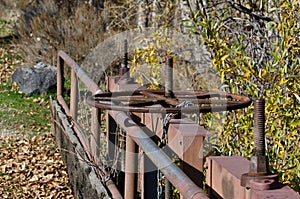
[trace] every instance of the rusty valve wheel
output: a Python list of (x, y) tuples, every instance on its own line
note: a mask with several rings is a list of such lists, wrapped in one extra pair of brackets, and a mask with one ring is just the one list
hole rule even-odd
[(165, 90), (137, 90), (132, 92), (128, 91), (122, 92), (110, 92), (98, 94), (91, 96), (86, 99), (88, 104), (100, 109), (123, 111), (129, 112), (160, 113), (178, 113), (185, 112), (183, 113), (196, 112), (202, 113), (213, 112), (217, 112), (230, 110), (234, 110), (247, 107), (251, 104), (251, 99), (248, 97), (240, 95), (221, 92), (186, 91), (174, 91), (172, 98), (165, 97)]

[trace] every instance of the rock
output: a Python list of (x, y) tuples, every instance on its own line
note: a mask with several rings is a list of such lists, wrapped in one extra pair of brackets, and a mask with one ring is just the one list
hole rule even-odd
[(20, 89), (23, 93), (28, 94), (38, 94), (43, 95), (47, 94), (50, 89), (55, 87), (56, 83), (56, 67), (50, 65), (43, 62), (41, 62), (36, 65), (32, 67), (28, 68), (22, 68), (18, 69), (12, 74), (11, 79), (12, 82), (16, 82), (20, 87)]

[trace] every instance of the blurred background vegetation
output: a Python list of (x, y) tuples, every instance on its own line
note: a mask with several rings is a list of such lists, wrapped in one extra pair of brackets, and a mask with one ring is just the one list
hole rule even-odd
[[(89, 2), (82, 0), (68, 1), (58, 0), (31, 1), (22, 8), (20, 22), (12, 27), (15, 48), (24, 61), (25, 65), (32, 65), (40, 61), (56, 65), (57, 51), (61, 49), (68, 53), (76, 62), (81, 63), (85, 56), (100, 42), (112, 34), (137, 27), (141, 29), (152, 26), (166, 28), (171, 27), (191, 37), (197, 45), (204, 46), (208, 50), (211, 61), (209, 70), (218, 75), (219, 83), (215, 86), (218, 90), (247, 95), (253, 98), (266, 98), (266, 132), (269, 158), (271, 169), (279, 172), (281, 181), (300, 192), (300, 41), (300, 2), (296, 0), (226, 0), (222, 1), (206, 0), (198, 1), (179, 0), (135, 1), (131, 0), (123, 1), (93, 1)], [(253, 105), (249, 108), (224, 114), (209, 114), (201, 115), (201, 123), (215, 135), (210, 141), (214, 150), (209, 154), (224, 155), (241, 155), (248, 158), (253, 154)], [(0, 28), (6, 26), (7, 21), (0, 20)], [(136, 67), (140, 64), (135, 62)]]

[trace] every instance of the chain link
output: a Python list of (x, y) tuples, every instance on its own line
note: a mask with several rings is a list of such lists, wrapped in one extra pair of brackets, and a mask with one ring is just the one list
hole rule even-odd
[[(174, 113), (167, 113), (163, 119), (163, 131), (159, 146), (160, 147), (162, 148), (163, 147), (167, 144), (168, 140), (168, 129), (170, 120), (171, 120), (174, 115)], [(162, 174), (159, 169), (157, 172), (157, 182), (158, 180), (157, 189), (157, 199), (159, 199), (161, 198), (163, 193), (162, 182)], [(190, 106), (195, 106), (195, 103), (191, 101), (183, 101), (183, 102), (176, 106), (176, 108), (184, 108)], [(197, 114), (195, 118), (196, 122), (199, 123), (199, 115)]]
[(162, 185), (162, 174), (159, 169), (157, 172), (157, 182), (158, 180), (157, 185), (157, 199), (161, 199), (162, 197), (163, 192)]
[[(167, 139), (168, 135), (167, 137), (169, 123), (172, 118), (174, 115), (174, 113), (168, 113), (168, 115), (167, 113), (163, 119), (163, 132), (162, 134), (160, 147), (162, 147), (166, 145), (168, 140)], [(194, 106), (195, 104), (194, 102), (190, 101), (185, 101), (181, 102), (178, 106), (177, 104), (176, 108), (184, 108), (190, 106)], [(199, 122), (199, 117), (197, 114), (198, 117), (196, 117), (196, 122)]]

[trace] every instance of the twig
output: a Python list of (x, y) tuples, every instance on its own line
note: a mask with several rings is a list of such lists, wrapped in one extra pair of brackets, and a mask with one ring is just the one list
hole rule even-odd
[(226, 0), (226, 1), (232, 8), (249, 15), (255, 19), (258, 20), (263, 20), (268, 22), (273, 21), (270, 17), (268, 17), (260, 15), (253, 13), (251, 9), (249, 9), (242, 5), (231, 1), (232, 0)]

